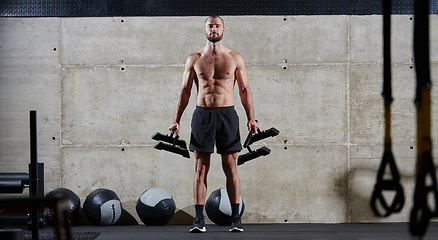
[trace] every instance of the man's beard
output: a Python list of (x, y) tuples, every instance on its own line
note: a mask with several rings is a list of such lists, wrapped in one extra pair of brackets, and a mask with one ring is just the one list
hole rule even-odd
[(207, 38), (209, 41), (214, 43), (222, 40), (223, 34), (221, 35), (216, 36), (218, 37), (211, 37), (207, 35)]

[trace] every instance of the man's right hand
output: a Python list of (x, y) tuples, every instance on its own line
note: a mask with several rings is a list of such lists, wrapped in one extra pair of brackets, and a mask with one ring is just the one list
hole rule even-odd
[(176, 122), (174, 122), (170, 125), (169, 130), (173, 133), (171, 134), (178, 133), (179, 133), (180, 129), (180, 124)]

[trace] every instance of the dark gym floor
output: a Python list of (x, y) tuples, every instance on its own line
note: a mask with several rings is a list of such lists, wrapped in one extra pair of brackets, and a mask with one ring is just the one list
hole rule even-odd
[[(392, 239), (396, 240), (407, 239), (416, 239), (409, 234), (408, 223), (361, 223), (339, 224), (303, 224), (287, 223), (283, 224), (243, 224), (245, 232), (241, 233), (228, 233), (228, 226), (206, 225), (207, 233), (193, 234), (189, 233), (190, 225), (169, 225), (156, 227), (154, 226), (136, 225), (128, 226), (72, 226), (72, 232), (76, 234), (85, 233), (100, 233), (96, 240), (121, 240), (144, 239), (177, 239), (179, 240), (190, 239), (267, 239), (271, 240), (280, 239), (344, 239), (348, 240), (361, 239)], [(438, 235), (438, 222), (431, 222), (423, 239), (437, 239)], [(53, 228), (48, 227), (40, 230), (40, 234), (49, 233), (53, 233)]]

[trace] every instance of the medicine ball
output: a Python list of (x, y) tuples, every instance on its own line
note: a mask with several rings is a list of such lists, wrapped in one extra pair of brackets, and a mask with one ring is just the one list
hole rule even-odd
[(122, 208), (120, 200), (117, 195), (114, 191), (102, 188), (99, 188), (90, 193), (87, 197), (84, 203), (83, 208), (85, 215), (92, 225), (107, 225), (107, 226), (115, 224), (121, 216)]
[(155, 225), (153, 226), (165, 225), (171, 220), (174, 214), (176, 208), (175, 203), (173, 199), (169, 193), (165, 190), (160, 188), (152, 188), (147, 190), (142, 194), (138, 200), (136, 205), (136, 209), (137, 213), (141, 220), (145, 225)]
[[(232, 221), (231, 217), (232, 213), (231, 205), (226, 188), (221, 188), (223, 189), (218, 189), (212, 192), (205, 204), (205, 208), (208, 218), (213, 222), (218, 225), (231, 225)], [(239, 210), (240, 216), (242, 216), (245, 208), (243, 200), (240, 195), (240, 201)]]
[[(77, 218), (79, 214), (80, 210), (80, 199), (74, 192), (69, 189), (65, 188), (58, 188), (51, 191), (47, 194), (46, 194), (45, 198), (62, 198), (66, 199), (67, 202), (69, 215), (67, 216), (70, 222), (74, 222)], [(45, 216), (49, 224), (51, 225), (53, 221), (53, 213), (51, 209), (47, 209), (46, 213), (45, 211)]]

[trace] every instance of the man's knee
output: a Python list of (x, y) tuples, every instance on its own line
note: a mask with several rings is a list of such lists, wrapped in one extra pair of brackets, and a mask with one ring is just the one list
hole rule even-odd
[(236, 161), (238, 152), (237, 151), (233, 151), (233, 152), (222, 153), (221, 155), (222, 159), (222, 165), (225, 166), (236, 167)]
[(223, 162), (222, 167), (225, 174), (228, 177), (236, 178), (237, 176), (237, 167), (235, 163), (229, 162)]

